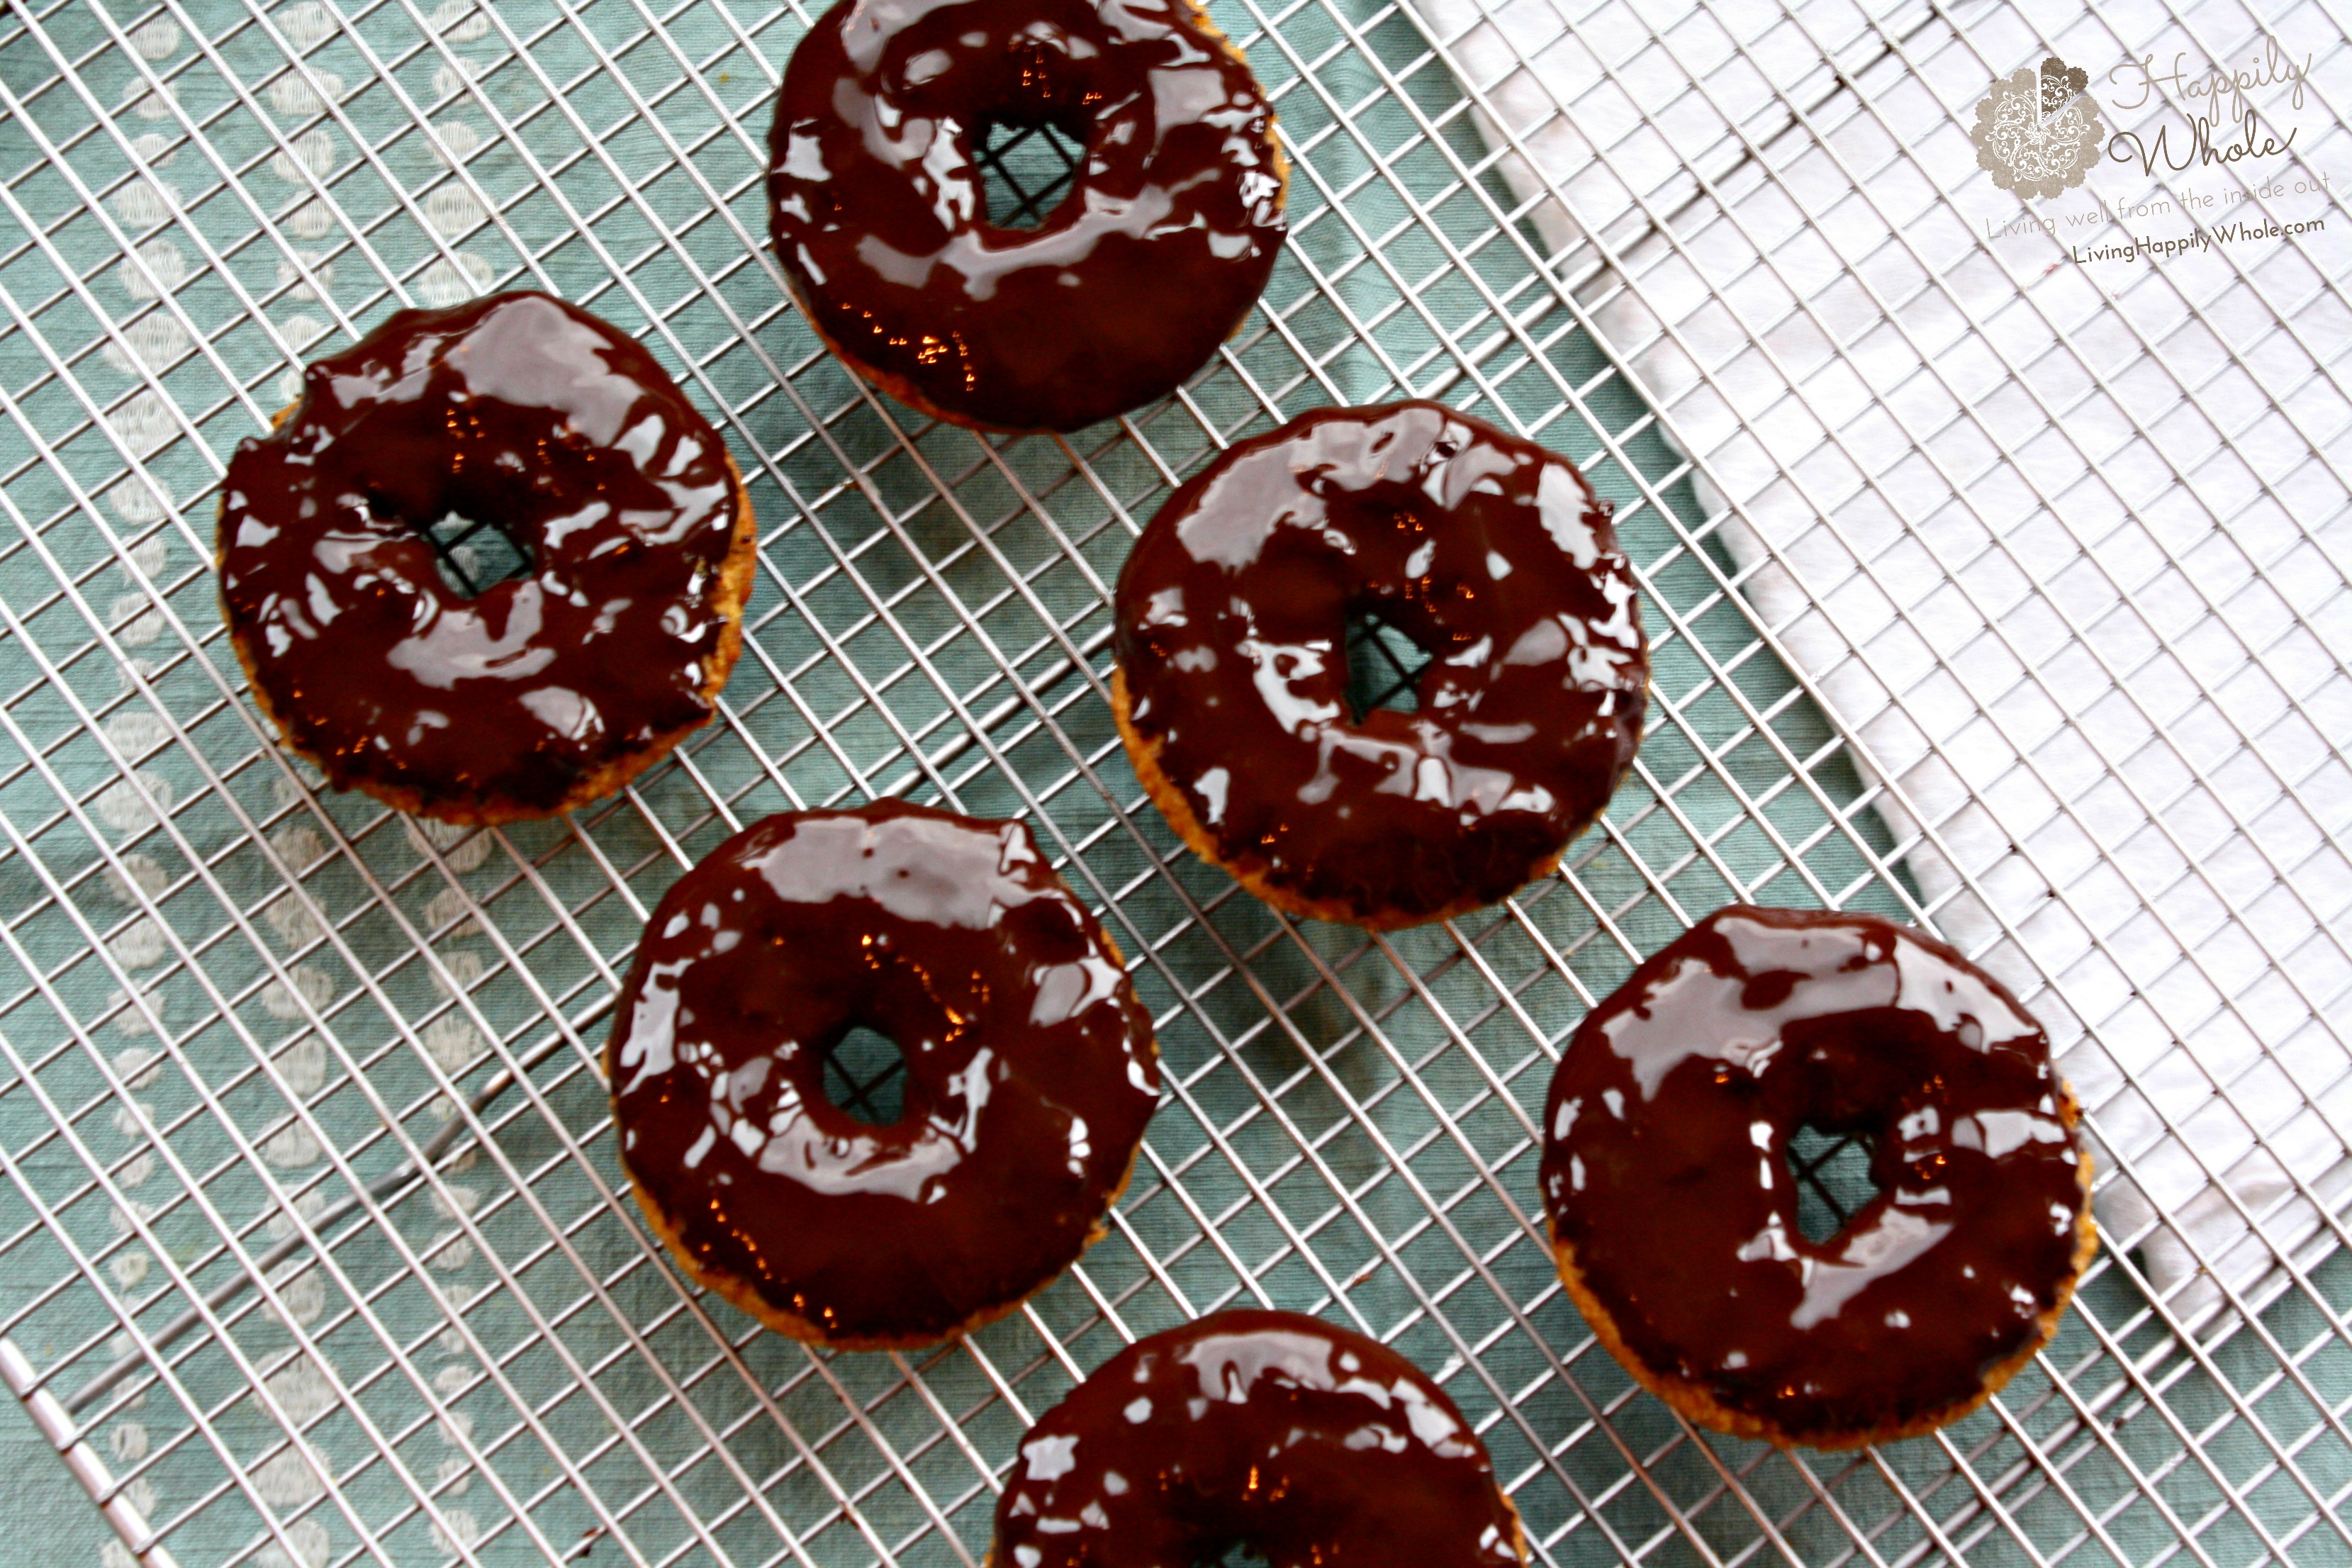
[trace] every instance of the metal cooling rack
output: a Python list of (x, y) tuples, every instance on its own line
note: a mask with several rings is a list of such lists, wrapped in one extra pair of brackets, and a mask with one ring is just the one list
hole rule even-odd
[[(301, 0), (275, 6), (58, 0), (0, 16), (0, 1372), (120, 1538), (109, 1560), (321, 1566), (358, 1561), (980, 1564), (1000, 1479), (1026, 1425), (1120, 1342), (1233, 1302), (1317, 1311), (1391, 1342), (1439, 1376), (1483, 1432), (1544, 1563), (2344, 1562), (2352, 1373), (2340, 1258), (2304, 1262), (2265, 1305), (2189, 1338), (2118, 1238), (2047, 1353), (1989, 1409), (1936, 1437), (1853, 1456), (1789, 1455), (1693, 1432), (1630, 1384), (1561, 1296), (1538, 1229), (1535, 1116), (1564, 1034), (1643, 954), (1727, 899), (1873, 908), (1933, 923), (1852, 749), (1750, 609), (1677, 446), (1591, 331), (1591, 252), (1549, 256), (1486, 143), (1447, 45), (1411, 11), (1375, 0), (1216, 4), (1277, 104), (1293, 164), (1294, 237), (1263, 307), (1215, 363), (1169, 403), (1073, 440), (989, 440), (915, 421), (845, 377), (790, 310), (764, 248), (760, 179), (771, 92), (806, 15), (740, 0)], [(1122, 943), (1157, 1021), (1171, 1091), (1110, 1236), (1013, 1319), (923, 1355), (814, 1354), (688, 1289), (647, 1240), (619, 1185), (593, 1062), (639, 921), (670, 880), (732, 828), (772, 810), (898, 794), (1024, 818)], [(1107, 591), (1137, 525), (1219, 447), (1308, 407), (1409, 393), (1444, 396), (1566, 451), (1617, 504), (1656, 648), (1656, 715), (1636, 774), (1559, 877), (1462, 921), (1388, 937), (1283, 922), (1181, 851), (1134, 784), (1107, 712)], [(624, 796), (565, 821), (464, 834), (331, 794), (271, 742), (220, 634), (208, 562), (221, 464), (289, 397), (292, 368), (396, 308), (510, 286), (549, 288), (639, 333), (720, 424), (754, 489), (763, 570), (722, 718)], [(1045, 210), (1067, 153), (1046, 135), (992, 137), (992, 211)], [(1395, 700), (1412, 651), (1362, 630), (1357, 700)], [(505, 569), (454, 526), (445, 553), (466, 580)], [(1808, 76), (1789, 121), (1833, 110), (1842, 84)], [(1916, 47), (1933, 11), (1891, 30), (1874, 59)], [(1809, 1147), (1808, 1173), (1851, 1170), (1852, 1149)], [(867, 1061), (844, 1097), (888, 1089)]]

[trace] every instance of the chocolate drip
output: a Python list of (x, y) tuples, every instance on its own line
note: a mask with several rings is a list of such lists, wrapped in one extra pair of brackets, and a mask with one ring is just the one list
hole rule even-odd
[[(543, 295), (515, 292), (438, 311), (398, 311), (355, 346), (306, 369), (301, 400), (274, 433), (240, 444), (225, 479), (219, 541), (223, 607), (272, 713), (339, 787), (363, 783), (442, 803), (496, 802), (530, 813), (555, 809), (581, 782), (710, 714), (704, 689), (726, 625), (711, 598), (736, 526), (740, 493), (719, 437), (641, 345), (588, 313)], [(530, 574), (464, 599), (442, 579), (425, 531), (451, 513), (497, 526), (530, 558)]]
[[(1133, 727), (1227, 863), (1310, 900), (1413, 919), (1507, 896), (1596, 816), (1633, 761), (1643, 715), (1648, 660), (1631, 574), (1603, 508), (1567, 460), (1434, 403), (1319, 411), (1234, 448), (1173, 494), (1136, 543), (1118, 584), (1116, 647)], [(1370, 611), (1433, 656), (1418, 679), (1416, 712), (1374, 710), (1357, 721), (1347, 708), (1346, 622), (1351, 611)]]
[[(898, 393), (952, 419), (1000, 428), (1074, 430), (1163, 396), (1212, 356), (1263, 291), (1284, 236), (1282, 165), (1271, 142), (1272, 114), (1248, 69), (1183, 0), (842, 0), (798, 44), (785, 74), (772, 131), (769, 196), (775, 250), (816, 330)], [(974, 142), (987, 121), (1063, 128), (1087, 147), (1070, 195), (1032, 232), (989, 225)]]
[[(1645, 963), (1579, 1026), (1549, 1091), (1542, 1182), (1554, 1228), (1590, 1291), (1640, 1361), (1803, 1440), (1829, 1442), (1901, 1428), (1973, 1398), (1987, 1373), (2035, 1342), (2071, 1284), (2086, 1195), (2070, 1107), (2042, 1029), (2000, 984), (1938, 941), (1870, 916), (1732, 907), (1713, 914)], [(1877, 1194), (1823, 1243), (1802, 1236), (1786, 1148), (1803, 1123), (1868, 1139)]]
[[(777, 815), (729, 839), (673, 886), (652, 915), (622, 1001), (607, 1057), (624, 1163), (698, 1271), (729, 1277), (837, 1344), (932, 1340), (1014, 1304), (1076, 1258), (1120, 1188), (1159, 1093), (1150, 1023), (1100, 928), (1048, 868), (1022, 824), (979, 822), (887, 800), (860, 810)], [(887, 1128), (862, 1123), (827, 1100), (821, 1076), (827, 1050), (861, 1026), (894, 1040), (906, 1063), (905, 1114)]]
[(992, 1562), (1000, 1568), (1159, 1568), (1213, 1562), (1237, 1543), (1277, 1568), (1513, 1568), (1521, 1561), (1516, 1514), (1496, 1486), (1486, 1451), (1443, 1390), (1410, 1362), (1373, 1341), (1297, 1313), (1232, 1310), (1140, 1341), (1110, 1358), (1026, 1435), (998, 1506)]

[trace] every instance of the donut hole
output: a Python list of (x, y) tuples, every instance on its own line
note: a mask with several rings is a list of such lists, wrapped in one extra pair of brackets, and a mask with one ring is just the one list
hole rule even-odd
[(905, 1110), (905, 1060), (898, 1046), (886, 1036), (868, 1028), (855, 1026), (824, 1051), (824, 1089), (829, 1102), (853, 1118), (868, 1125), (891, 1126), (902, 1120)]
[(1238, 1542), (1219, 1548), (1213, 1545), (1196, 1558), (1194, 1568), (1266, 1568), (1272, 1560), (1271, 1555), (1246, 1542)]
[(1382, 710), (1408, 713), (1418, 710), (1417, 686), (1432, 656), (1399, 627), (1365, 610), (1353, 610), (1348, 617), (1346, 641), (1348, 669), (1347, 699), (1353, 721), (1361, 724), (1372, 711)]
[(1825, 1245), (1843, 1229), (1853, 1215), (1878, 1194), (1872, 1170), (1875, 1146), (1867, 1134), (1854, 1131), (1826, 1128), (1809, 1122), (1795, 1127), (1786, 1145), (1786, 1163), (1798, 1192), (1798, 1229), (1811, 1242)]
[(982, 120), (974, 137), (975, 160), (981, 169), (987, 222), (1000, 229), (1033, 230), (1042, 227), (1070, 194), (1086, 153), (1086, 138), (1057, 123)]
[(508, 581), (530, 574), (533, 563), (529, 551), (496, 524), (473, 520), (451, 510), (432, 524), (415, 530), (433, 550), (439, 576), (458, 598), (470, 600)]

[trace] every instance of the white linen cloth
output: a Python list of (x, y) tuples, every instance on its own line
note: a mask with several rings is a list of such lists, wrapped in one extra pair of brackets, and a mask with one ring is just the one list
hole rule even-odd
[[(2269, 47), (2309, 74), (2248, 93), (2264, 125), (2299, 128), (2288, 155), (2155, 180), (2116, 162), (2030, 210), (2061, 230), (1999, 234), (2029, 207), (1979, 169), (1968, 129), (1992, 81), (2053, 55), (2084, 70), (2107, 131), (2186, 133), (2179, 100), (2115, 68), (2126, 59), (2261, 61), (2264, 36), (2235, 5), (2192, 0), (2186, 17), (2160, 7), (1965, 9), (1958, 26), (1893, 0), (1704, 8), (1554, 0), (1413, 0), (1479, 104), (1479, 123), (1553, 263), (1702, 469), (1699, 490), (1755, 611), (1863, 746), (1864, 777), (1901, 787), (1875, 801), (1941, 931), (2006, 979), (2046, 1023), (2103, 1145), (2099, 1212), (2110, 1246), (2138, 1247), (2152, 1285), (2184, 1322), (2213, 1326), (2231, 1292), (2258, 1307), (2342, 1238), (2352, 1119), (2347, 946), (2352, 521), (2345, 348), (2352, 339), (2352, 216), (2318, 173), (2351, 167), (2352, 47), (2308, 8)], [(2068, 249), (2185, 232), (2199, 223), (2325, 217), (2326, 230), (2147, 261), (2074, 261)], [(2281, 195), (2240, 205), (2221, 194), (2284, 182)], [(2157, 197), (2170, 213), (2092, 212)]]

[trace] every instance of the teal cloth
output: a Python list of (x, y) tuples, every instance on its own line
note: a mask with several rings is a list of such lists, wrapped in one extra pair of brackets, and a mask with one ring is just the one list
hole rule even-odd
[[(29, 841), (0, 858), (0, 1142), (59, 1225), (151, 1328), (183, 1300), (146, 1247), (120, 1237), (19, 1064), (138, 1202), (163, 1205), (184, 1190), (170, 1160), (128, 1183), (142, 1136), (67, 1018), (106, 1054), (153, 1046), (91, 931), (161, 1009), (183, 1060), (258, 1146), (236, 1151), (179, 1066), (136, 1089), (224, 1222), (265, 1245), (278, 1196), (348, 1190), (256, 1060), (300, 1091), (362, 1178), (400, 1158), (360, 1082), (419, 1141), (440, 1125), (427, 1056), (445, 1054), (469, 1091), (495, 1068), (390, 911), (433, 934), (508, 1052), (549, 1037), (555, 1016), (582, 1020), (535, 1073), (544, 1110), (510, 1094), (489, 1111), (501, 1152), (451, 1176), (510, 1287), (467, 1239), (414, 1272), (363, 1226), (334, 1247), (342, 1278), (284, 1271), (289, 1307), (352, 1394), (335, 1403), (296, 1367), (288, 1330), (246, 1297), (231, 1337), (259, 1372), (280, 1378), (350, 1512), (307, 1495), (280, 1428), (248, 1398), (210, 1417), (240, 1464), (257, 1468), (286, 1533), (261, 1552), (352, 1554), (361, 1524), (403, 1563), (443, 1555), (408, 1488), (365, 1463), (382, 1441), (488, 1562), (535, 1561), (541, 1540), (614, 1561), (601, 1518), (482, 1371), (483, 1351), (647, 1554), (767, 1562), (783, 1550), (740, 1479), (710, 1456), (646, 1502), (649, 1477), (593, 1401), (554, 1399), (584, 1368), (625, 1417), (665, 1393), (625, 1337), (631, 1324), (674, 1377), (700, 1379), (634, 1433), (666, 1466), (730, 1428), (730, 1452), (810, 1562), (871, 1559), (639, 1245), (617, 1181), (587, 1053), (641, 910), (735, 822), (869, 792), (939, 799), (943, 781), (966, 811), (1029, 815), (1045, 802), (1046, 846), (1132, 955), (1179, 1094), (1156, 1122), (1121, 1227), (1084, 1272), (1135, 1334), (1253, 1295), (1389, 1334), (1438, 1373), (1492, 1446), (1547, 1562), (1600, 1561), (1654, 1539), (1669, 1519), (1545, 1356), (1606, 1407), (1629, 1391), (1512, 1214), (1536, 1212), (1527, 1134), (1549, 1077), (1547, 1053), (1601, 994), (1693, 917), (1733, 898), (1895, 910), (1862, 848), (1887, 847), (1858, 778), (1706, 566), (1722, 567), (1671, 451), (1634, 394), (1546, 289), (1523, 233), (1497, 231), (1484, 202), (1510, 203), (1498, 180), (1466, 190), (1415, 119), (1441, 119), (1454, 157), (1483, 156), (1458, 91), (1393, 8), (1365, 0), (1285, 13), (1277, 37), (1242, 6), (1213, 7), (1278, 98), (1297, 237), (1228, 364), (1136, 418), (1159, 462), (1115, 429), (1000, 445), (893, 413), (911, 453), (786, 307), (758, 245), (759, 158), (773, 75), (802, 29), (794, 15), (501, 3), (434, 13), (479, 98), (404, 4), (341, 25), (322, 6), (270, 15), (342, 94), (325, 119), (242, 5), (67, 5), (1, 38), (9, 546), (0, 590), (22, 637), (0, 638), (19, 733), (0, 736), (0, 812)], [(1174, 889), (1214, 900), (1222, 874), (1180, 858), (1171, 885), (1076, 769), (1082, 761), (1126, 806), (1140, 797), (1098, 697), (1056, 667), (1063, 638), (1108, 670), (1099, 588), (1177, 476), (1213, 447), (1330, 402), (1412, 393), (1526, 426), (1585, 467), (1651, 589), (1657, 697), (1644, 780), (1629, 783), (1559, 879), (1458, 926), (1400, 935), (1310, 926), (1295, 942), (1244, 895), (1190, 926)], [(219, 465), (287, 396), (295, 356), (348, 342), (396, 305), (382, 273), (444, 302), (483, 285), (550, 287), (644, 334), (717, 418), (753, 491), (768, 563), (730, 720), (648, 777), (630, 803), (488, 837), (425, 842), (368, 801), (295, 789), (257, 737), (205, 558)], [(925, 1390), (892, 1392), (898, 1364), (876, 1355), (825, 1360), (708, 1310), (882, 1540), (911, 1564), (976, 1557), (1021, 1422), (970, 1356), (913, 1357)], [(225, 1470), (161, 1387), (134, 1410), (110, 1396), (92, 1428), (186, 1564), (221, 1560), (265, 1541)], [(54, 1236), (34, 1231), (0, 1254), (0, 1312), (62, 1394), (105, 1366), (115, 1327)], [(2, 1560), (88, 1558), (110, 1537), (16, 1411), (0, 1414), (16, 1485)], [(1963, 1542), (2013, 1553), (1937, 1452), (1907, 1445), (1891, 1465)], [(1650, 1467), (1727, 1556), (1758, 1539), (1686, 1442)], [(1748, 1486), (1809, 1560), (1845, 1548), (1788, 1462), (1766, 1459)], [(977, 1337), (1031, 1415), (1070, 1380), (1017, 1317)], [(366, 987), (284, 898), (246, 823), (299, 867), (331, 823), (356, 847), (302, 873)], [(1087, 1285), (1066, 1279), (1034, 1310), (1082, 1370), (1117, 1337)], [(1818, 1465), (1895, 1558), (1924, 1537), (1881, 1476)], [(203, 1285), (226, 1279), (212, 1223), (184, 1204), (155, 1221), (160, 1244)], [(346, 1285), (368, 1304), (467, 1432), (433, 1418), (353, 1313)], [(175, 837), (107, 790), (118, 770), (98, 731), (177, 802)], [(180, 1345), (183, 1383), (199, 1403), (227, 1402), (242, 1375), (217, 1345)], [(1650, 1459), (1675, 1427), (1637, 1394), (1608, 1417), (1619, 1441)], [(2079, 1532), (2049, 1489), (2000, 1481), (2037, 1540)], [(109, 869), (152, 876), (180, 945), (140, 923)], [(394, 1225), (427, 1251), (456, 1223), (424, 1194), (403, 1199)], [(1961, 1433), (1991, 1480), (2014, 1460), (1988, 1415)], [(1038, 727), (997, 671), (1013, 660), (1071, 744)], [(60, 579), (142, 665), (128, 676)], [(2079, 1471), (2095, 1508), (2114, 1500), (2105, 1461)], [(0, 1237), (34, 1222), (0, 1183)], [(417, 119), (467, 162), (454, 181)], [(1153, 812), (1133, 820), (1164, 854), (1174, 843)], [(332, 1049), (310, 1033), (303, 1002), (325, 1013)]]

